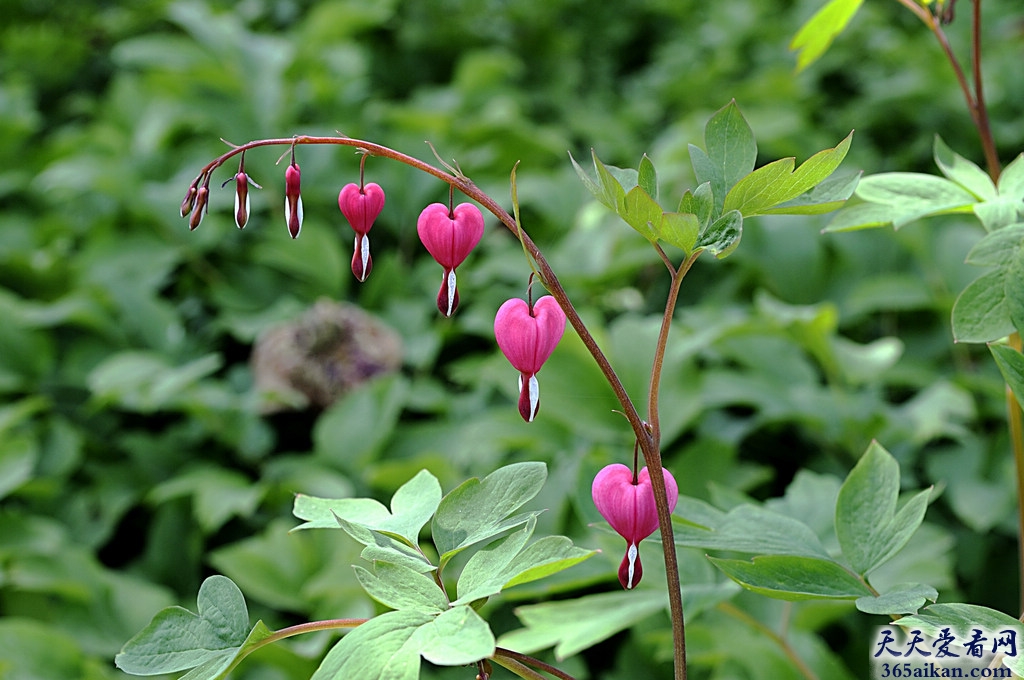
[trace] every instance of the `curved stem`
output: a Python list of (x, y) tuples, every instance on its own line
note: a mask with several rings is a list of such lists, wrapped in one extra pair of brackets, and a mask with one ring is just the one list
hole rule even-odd
[(333, 630), (350, 628), (354, 628), (368, 621), (368, 619), (332, 619), (305, 623), (292, 626), (275, 631), (269, 636), (260, 641), (256, 646), (261, 646), (273, 643), (286, 638), (302, 634), (327, 630)]
[[(1009, 431), (1015, 466), (1018, 504), (1018, 563), (1019, 611), (1024, 612), (1024, 425), (1021, 408), (1008, 384), (1005, 388), (1005, 393)], [(1020, 333), (1013, 333), (1009, 339), (1009, 345), (1019, 352), (1022, 350), (1022, 339)]]
[(507, 657), (499, 657), (497, 654), (491, 659), (497, 664), (509, 670), (525, 680), (546, 680), (543, 675), (522, 663), (514, 659)]
[(233, 156), (252, 148), (276, 145), (338, 145), (354, 147), (367, 154), (397, 161), (438, 178), (477, 202), (492, 214), (519, 239), (537, 266), (537, 272), (542, 282), (564, 311), (568, 320), (595, 361), (619, 402), (640, 446), (650, 473), (658, 514), (666, 570), (667, 586), (673, 628), (675, 680), (686, 680), (684, 615), (676, 552), (659, 448), (610, 363), (587, 328), (546, 259), (526, 231), (517, 226), (515, 219), (499, 204), (456, 168), (446, 172), (413, 157), (375, 143), (346, 137), (300, 136), (258, 140), (232, 148), (203, 167), (196, 182), (204, 178)]
[(981, 69), (981, 0), (973, 0), (972, 27), (972, 70), (975, 88), (973, 116), (980, 135), (988, 169), (993, 182), (997, 181), (1001, 172), (1001, 166), (992, 134), (985, 102)]
[(660, 384), (668, 337), (675, 308), (677, 303), (679, 290), (683, 279), (702, 251), (697, 251), (691, 254), (676, 270), (668, 263), (671, 274), (669, 292), (667, 297), (665, 309), (655, 351), (648, 395), (648, 420), (652, 437), (656, 446), (660, 447), (660, 431), (659, 400)]
[(499, 663), (498, 658), (508, 659), (537, 668), (561, 680), (575, 680), (575, 678), (567, 673), (553, 666), (533, 657), (500, 647), (497, 647), (492, 659)]

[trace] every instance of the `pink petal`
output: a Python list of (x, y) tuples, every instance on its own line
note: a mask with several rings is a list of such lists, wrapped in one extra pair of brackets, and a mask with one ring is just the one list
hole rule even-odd
[[(627, 466), (620, 464), (612, 464), (602, 469), (596, 476), (592, 485), (592, 495), (596, 508), (618, 534), (623, 536), (628, 543), (638, 543), (658, 529), (657, 512), (649, 474), (645, 466), (638, 475), (636, 486), (632, 482), (632, 471)], [(665, 468), (664, 475), (670, 510), (674, 510), (678, 499), (678, 487), (671, 473)]]
[(512, 365), (523, 374), (531, 375), (537, 373), (556, 347), (564, 332), (566, 320), (564, 313), (552, 296), (544, 296), (535, 303), (532, 317), (527, 302), (518, 298), (509, 299), (499, 309), (495, 318), (495, 336), (500, 349)]
[(454, 269), (463, 262), (482, 237), (484, 227), (482, 214), (475, 205), (467, 203), (459, 204), (450, 215), (448, 207), (440, 203), (435, 203), (427, 206), (421, 213), (417, 221), (417, 231), (421, 241), (437, 262), (447, 269)]
[(383, 209), (385, 202), (385, 196), (381, 187), (375, 183), (365, 184), (361, 192), (358, 185), (349, 182), (339, 193), (339, 208), (357, 234), (366, 235), (372, 227), (375, 220)]

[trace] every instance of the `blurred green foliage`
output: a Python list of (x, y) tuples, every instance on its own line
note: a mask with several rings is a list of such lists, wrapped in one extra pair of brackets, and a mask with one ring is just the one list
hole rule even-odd
[[(357, 156), (334, 148), (300, 148), (306, 221), (300, 240), (290, 241), (280, 212), (284, 176), (275, 149), (250, 152), (246, 170), (266, 188), (253, 194), (253, 217), (244, 233), (232, 227), (230, 189), (215, 190), (210, 214), (194, 234), (176, 213), (188, 182), (229, 141), (340, 131), (431, 160), (425, 138), (500, 201), (508, 201), (508, 174), (516, 160), (524, 224), (546, 253), (635, 400), (643, 397), (665, 291), (662, 265), (647, 243), (586, 196), (567, 159), (596, 151), (610, 164), (631, 166), (644, 151), (658, 163), (663, 190), (693, 186), (686, 144), (701, 142), (704, 120), (735, 97), (758, 137), (759, 165), (791, 154), (800, 160), (858, 130), (844, 169), (930, 171), (933, 138), (978, 161), (977, 142), (949, 69), (926, 32), (897, 3), (869, 2), (821, 61), (797, 76), (788, 40), (821, 3), (811, 0), (632, 0), (627, 2), (452, 0), (4, 1), (0, 44), (0, 631), (0, 679), (119, 678), (112, 656), (161, 606), (192, 602), (205, 575), (221, 571), (241, 585), (253, 614), (273, 628), (315, 617), (367, 616), (375, 610), (351, 571), (360, 547), (329, 532), (288, 533), (293, 494), (386, 497), (423, 467), (448, 487), (516, 460), (545, 460), (551, 477), (538, 499), (538, 535), (554, 531), (606, 554), (489, 607), (495, 632), (516, 629), (513, 605), (615, 589), (618, 541), (587, 526), (600, 520), (589, 499), (589, 482), (600, 466), (629, 458), (633, 445), (610, 392), (576, 336), (569, 333), (542, 372), (543, 406), (537, 422), (526, 427), (514, 409), (516, 375), (495, 349), (491, 327), (499, 303), (524, 291), (528, 269), (515, 238), (494, 227), (460, 271), (461, 309), (450, 322), (435, 312), (436, 266), (421, 250), (412, 227), (421, 207), (446, 195), (443, 184), (400, 165), (369, 159), (367, 175), (387, 191), (387, 204), (372, 233), (375, 267), (361, 287), (347, 271), (351, 234), (335, 207), (335, 192), (359, 173)], [(1001, 380), (985, 349), (953, 345), (948, 321), (954, 297), (978, 274), (962, 260), (982, 232), (969, 218), (950, 217), (893, 231), (821, 236), (827, 216), (749, 219), (738, 251), (724, 263), (701, 259), (684, 285), (666, 364), (662, 398), (665, 457), (683, 492), (724, 508), (779, 496), (811, 476), (835, 487), (874, 437), (900, 460), (905, 488), (938, 487), (923, 530), (885, 569), (906, 570), (944, 595), (1013, 612), (1016, 606), (1014, 502)], [(368, 383), (328, 408), (261, 416), (248, 359), (255, 337), (324, 297), (354, 301), (392, 325), (405, 342), (403, 372)], [(863, 677), (872, 622), (847, 603), (790, 605), (740, 593), (730, 602), (769, 627), (788, 619), (795, 646), (823, 678)], [(712, 600), (687, 629), (697, 677), (786, 678), (796, 672), (763, 634)], [(1005, 160), (1024, 149), (1024, 72), (1018, 66), (1024, 23), (1014, 0), (985, 2), (986, 85), (996, 139)], [(581, 677), (667, 676), (668, 622), (657, 614), (563, 666)], [(307, 679), (330, 639), (315, 636), (257, 654), (236, 673), (238, 678)], [(683, 584), (721, 583), (701, 551), (682, 552)], [(650, 554), (644, 586), (658, 584), (657, 555)], [(948, 27), (956, 48), (966, 45), (966, 23)]]

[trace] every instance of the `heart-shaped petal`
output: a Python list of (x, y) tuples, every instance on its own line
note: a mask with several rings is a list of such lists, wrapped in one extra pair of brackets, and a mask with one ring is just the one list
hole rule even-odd
[(551, 355), (564, 333), (566, 317), (556, 300), (551, 296), (543, 296), (534, 303), (532, 312), (524, 300), (517, 298), (510, 299), (501, 306), (496, 314), (494, 327), (496, 339), (500, 349), (515, 369), (528, 376), (538, 372), (543, 364)]
[(372, 227), (375, 220), (381, 212), (385, 203), (385, 195), (381, 187), (375, 183), (369, 183), (360, 188), (356, 183), (349, 183), (340, 190), (338, 201), (340, 210), (358, 235), (366, 235)]
[(424, 208), (417, 221), (417, 231), (421, 241), (434, 259), (446, 269), (454, 269), (462, 263), (481, 239), (484, 229), (483, 217), (479, 209), (471, 203), (464, 203), (457, 206), (450, 213), (448, 207), (440, 203), (434, 203)]
[[(638, 543), (658, 529), (657, 511), (648, 468), (644, 467), (637, 477), (637, 484), (633, 483), (632, 470), (623, 464), (611, 464), (602, 469), (596, 476), (592, 485), (592, 495), (596, 508), (618, 534), (622, 535), (629, 543)], [(678, 486), (672, 475), (667, 469), (663, 469), (670, 510), (674, 510), (678, 500)]]

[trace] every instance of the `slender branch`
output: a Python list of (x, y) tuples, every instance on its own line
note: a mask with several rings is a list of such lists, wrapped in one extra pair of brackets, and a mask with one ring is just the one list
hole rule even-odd
[(546, 680), (543, 675), (522, 663), (514, 659), (507, 657), (496, 655), (491, 659), (497, 664), (509, 670), (525, 680)]
[(669, 264), (671, 275), (669, 291), (654, 356), (648, 395), (648, 421), (652, 437), (656, 446), (660, 449), (660, 436), (659, 395), (662, 372), (668, 337), (681, 284), (683, 279), (702, 251), (695, 251), (676, 269)]
[(990, 176), (994, 182), (998, 180), (1001, 170), (1001, 166), (993, 138), (986, 105), (984, 95), (981, 67), (982, 58), (981, 53), (981, 0), (973, 0), (972, 27), (972, 69), (975, 88), (974, 103), (974, 116), (981, 140)]
[(499, 656), (505, 658), (514, 660), (541, 670), (562, 680), (575, 680), (575, 678), (567, 673), (553, 666), (533, 657), (504, 648), (497, 647), (493, 658), (496, 662)]
[(299, 624), (274, 631), (271, 635), (259, 642), (256, 646), (261, 646), (273, 643), (286, 638), (302, 634), (327, 630), (333, 630), (350, 628), (354, 628), (365, 623), (369, 619), (333, 619), (310, 622)]
[(797, 654), (787, 640), (762, 622), (754, 618), (731, 603), (725, 602), (716, 606), (719, 610), (744, 622), (750, 626), (760, 631), (775, 642), (803, 676), (808, 680), (820, 680), (814, 672)]

